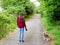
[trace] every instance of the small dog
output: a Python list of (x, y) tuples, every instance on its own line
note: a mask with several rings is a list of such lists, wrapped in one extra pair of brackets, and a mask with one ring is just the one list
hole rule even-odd
[(52, 40), (50, 35), (46, 32), (43, 32), (45, 42), (46, 41), (51, 41)]

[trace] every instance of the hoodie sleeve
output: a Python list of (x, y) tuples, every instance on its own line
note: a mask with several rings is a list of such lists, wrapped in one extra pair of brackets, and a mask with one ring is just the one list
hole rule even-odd
[(24, 25), (26, 29), (26, 24), (24, 19)]

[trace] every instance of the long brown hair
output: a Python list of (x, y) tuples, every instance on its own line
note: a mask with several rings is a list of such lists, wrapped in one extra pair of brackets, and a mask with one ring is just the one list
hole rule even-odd
[(19, 15), (23, 16), (23, 12), (20, 12)]

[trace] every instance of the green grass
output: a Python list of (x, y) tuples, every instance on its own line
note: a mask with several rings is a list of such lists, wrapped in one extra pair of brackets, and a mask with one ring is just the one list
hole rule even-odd
[(48, 21), (43, 17), (41, 20), (46, 29), (53, 37), (52, 38), (54, 42), (55, 45), (60, 45), (60, 25), (56, 25), (48, 24), (50, 22), (46, 22)]

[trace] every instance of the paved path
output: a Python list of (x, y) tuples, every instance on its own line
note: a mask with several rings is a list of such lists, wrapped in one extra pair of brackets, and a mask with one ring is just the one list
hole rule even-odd
[(44, 31), (40, 20), (40, 16), (41, 15), (37, 14), (36, 15), (31, 18), (31, 19), (26, 22), (26, 23), (28, 30), (29, 31), (25, 31), (25, 37), (24, 35), (25, 42), (22, 44), (23, 43), (19, 43), (18, 38), (18, 30), (19, 29), (15, 30), (16, 31), (10, 34), (5, 38), (0, 41), (0, 45), (45, 45), (49, 45), (48, 42), (44, 41), (43, 38), (44, 40), (43, 31)]

